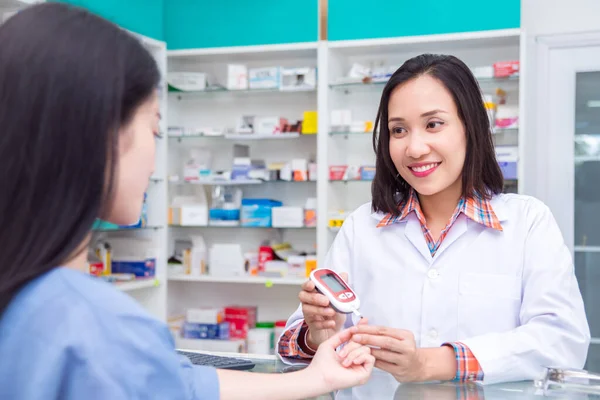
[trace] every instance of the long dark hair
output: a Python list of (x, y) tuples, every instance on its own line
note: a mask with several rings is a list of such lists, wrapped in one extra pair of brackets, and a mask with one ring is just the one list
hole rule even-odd
[(476, 193), (486, 198), (501, 192), (503, 188), (503, 176), (496, 159), (488, 116), (484, 106), (482, 94), (477, 81), (467, 66), (455, 56), (424, 54), (408, 60), (391, 76), (383, 91), (375, 123), (373, 146), (376, 153), (376, 172), (372, 187), (372, 210), (398, 215), (398, 199), (405, 199), (412, 188), (398, 173), (392, 161), (389, 151), (388, 107), (391, 94), (396, 87), (414, 78), (427, 74), (439, 80), (450, 92), (457, 107), (459, 117), (464, 125), (466, 133), (466, 155), (462, 175), (462, 193), (464, 197), (471, 197)]
[(128, 122), (137, 107), (153, 93), (160, 79), (158, 69), (153, 58), (137, 39), (115, 25), (82, 9), (56, 3), (47, 3), (31, 7), (17, 14), (0, 27), (0, 208), (0, 315), (24, 284), (65, 262), (85, 248), (94, 220), (105, 215), (111, 202), (114, 177), (118, 160), (117, 148), (119, 127)]

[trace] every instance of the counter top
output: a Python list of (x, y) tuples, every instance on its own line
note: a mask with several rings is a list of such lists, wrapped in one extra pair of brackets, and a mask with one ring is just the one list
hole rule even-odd
[[(384, 375), (389, 378), (388, 374), (376, 369), (371, 379), (365, 386), (371, 385), (373, 387), (367, 389), (370, 395), (364, 400), (383, 400), (387, 399), (394, 400), (406, 399), (435, 400), (497, 400), (528, 399), (537, 400), (545, 398), (531, 381), (486, 385), (474, 383), (464, 383), (445, 382), (398, 384), (391, 386), (384, 384), (379, 384), (378, 380)], [(248, 359), (257, 365), (249, 372), (264, 373), (286, 373), (295, 371), (304, 368), (300, 366), (289, 366), (280, 361), (278, 357), (274, 356), (232, 353), (200, 352), (207, 354)], [(320, 400), (343, 399), (362, 400), (362, 396), (359, 398), (347, 390), (336, 395), (332, 393), (306, 400)], [(553, 394), (552, 398), (569, 399), (600, 399), (600, 395), (564, 393), (557, 396)]]

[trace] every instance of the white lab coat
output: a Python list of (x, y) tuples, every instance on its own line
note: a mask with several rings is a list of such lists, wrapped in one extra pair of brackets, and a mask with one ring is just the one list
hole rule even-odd
[[(460, 214), (432, 259), (416, 214), (412, 213), (403, 221), (381, 228), (375, 227), (384, 215), (372, 213), (370, 203), (361, 206), (347, 218), (328, 253), (324, 267), (349, 274), (349, 282), (361, 301), (360, 311), (372, 324), (404, 329), (414, 332), (418, 347), (437, 347), (446, 342), (461, 341), (471, 349), (484, 371), (484, 383), (537, 379), (547, 366), (583, 368), (591, 337), (570, 253), (549, 208), (533, 197), (502, 193), (491, 200), (492, 207), (502, 225), (503, 231), (488, 228)], [(338, 398), (368, 399), (392, 397), (398, 385), (391, 375), (378, 370), (367, 385), (340, 393)], [(288, 320), (288, 328), (303, 322), (300, 307)], [(353, 317), (348, 317), (347, 326), (354, 324)], [(288, 364), (295, 360), (283, 359)]]

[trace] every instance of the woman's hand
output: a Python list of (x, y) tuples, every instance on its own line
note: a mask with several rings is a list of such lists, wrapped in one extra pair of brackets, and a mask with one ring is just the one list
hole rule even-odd
[(431, 380), (450, 380), (456, 372), (456, 363), (453, 349), (448, 347), (418, 349), (412, 332), (404, 330), (391, 328), (365, 325), (361, 324), (350, 328), (353, 335), (352, 340), (359, 344), (371, 346), (371, 354), (376, 358), (375, 367), (390, 373), (400, 382), (415, 382)]
[[(352, 334), (349, 329), (347, 329), (335, 335), (321, 344), (306, 372), (310, 374), (310, 381), (314, 380), (317, 382), (321, 381), (327, 391), (332, 391), (360, 385), (366, 383), (371, 374), (376, 359), (370, 353), (370, 348), (355, 342), (350, 341)], [(339, 353), (335, 350), (344, 343), (347, 343)]]
[[(307, 345), (316, 350), (324, 341), (330, 338), (342, 329), (346, 318), (346, 314), (337, 313), (330, 305), (328, 298), (324, 295), (318, 292), (313, 282), (309, 280), (302, 285), (302, 290), (298, 296), (302, 304), (302, 309), (305, 321), (308, 326)], [(346, 273), (339, 274), (346, 283), (349, 276)]]

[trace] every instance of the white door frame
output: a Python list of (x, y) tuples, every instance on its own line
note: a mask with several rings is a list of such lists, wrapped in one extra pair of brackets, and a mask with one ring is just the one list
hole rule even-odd
[[(600, 51), (600, 31), (590, 33), (546, 36), (537, 36), (535, 43), (536, 71), (528, 71), (530, 79), (536, 80), (534, 126), (530, 133), (536, 135), (536, 148), (530, 156), (536, 157), (536, 181), (529, 184), (535, 185), (535, 192), (551, 209), (561, 229), (568, 247), (573, 253), (574, 241), (574, 131), (575, 72), (600, 71), (600, 62), (593, 59), (583, 63), (564, 56), (570, 52), (597, 47)], [(559, 93), (570, 95), (563, 96)]]

